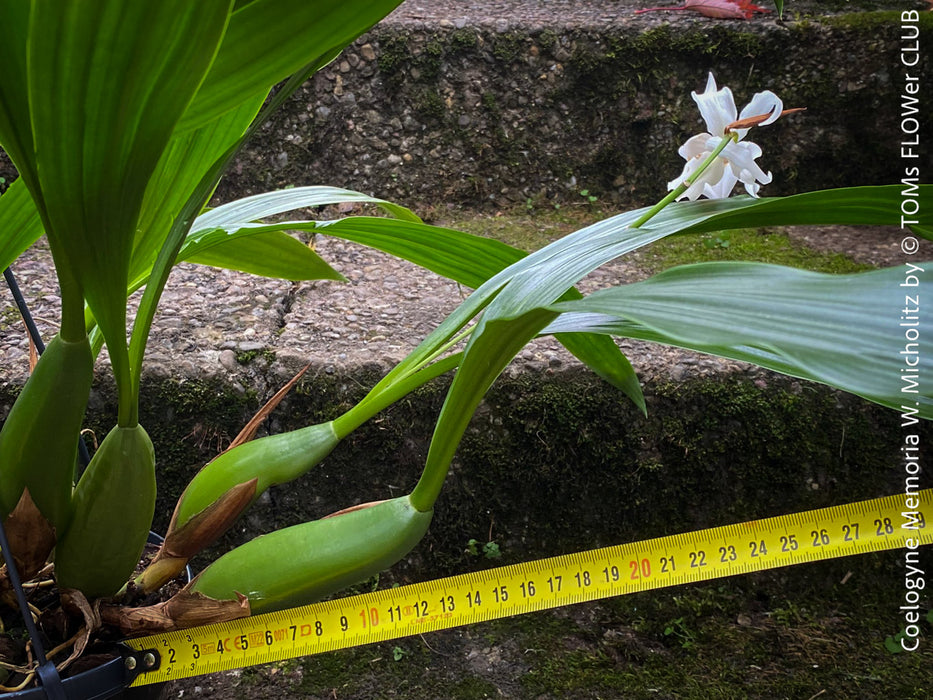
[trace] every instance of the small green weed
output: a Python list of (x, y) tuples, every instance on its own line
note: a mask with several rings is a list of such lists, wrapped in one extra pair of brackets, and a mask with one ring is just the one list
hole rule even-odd
[(684, 623), (684, 618), (680, 617), (671, 621), (664, 629), (664, 635), (678, 640), (682, 649), (688, 649), (694, 646), (696, 639), (695, 634), (688, 629)]
[(499, 546), (494, 540), (481, 545), (481, 550), (479, 541), (471, 538), (468, 542), (465, 552), (473, 556), (477, 556), (481, 555), (488, 559), (497, 559), (501, 557), (501, 551)]

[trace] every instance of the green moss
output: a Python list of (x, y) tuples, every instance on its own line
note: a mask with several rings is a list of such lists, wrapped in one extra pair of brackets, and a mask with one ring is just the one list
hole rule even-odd
[(745, 260), (791, 266), (814, 271), (839, 274), (857, 272), (872, 269), (870, 265), (857, 263), (842, 253), (817, 252), (791, 240), (786, 234), (765, 229), (757, 230), (741, 229), (715, 233), (670, 237), (653, 244), (641, 252), (640, 257), (652, 273), (678, 265), (700, 262), (727, 260)]
[(469, 51), (476, 48), (479, 42), (477, 35), (474, 30), (464, 28), (455, 30), (450, 34), (449, 41), (451, 52), (455, 54)]
[(492, 52), (496, 59), (503, 63), (507, 64), (517, 61), (523, 53), (527, 37), (524, 34), (515, 32), (506, 32), (495, 36), (492, 47)]
[(417, 113), (426, 120), (432, 120), (440, 122), (444, 120), (447, 110), (443, 99), (437, 91), (429, 88), (423, 88), (418, 91), (414, 97), (414, 101), (413, 106)]
[(238, 364), (247, 365), (251, 363), (257, 359), (261, 359), (268, 363), (274, 362), (276, 358), (276, 354), (275, 351), (268, 349), (256, 349), (258, 350), (241, 351), (236, 354), (236, 360)]
[(0, 309), (0, 330), (5, 331), (15, 327), (22, 329), (22, 319), (17, 309), (11, 305)]
[(377, 64), (381, 73), (389, 77), (396, 75), (407, 62), (410, 57), (409, 37), (401, 33), (384, 34), (380, 42)]
[(420, 80), (425, 82), (434, 80), (439, 75), (445, 50), (444, 44), (437, 38), (433, 38), (426, 43), (421, 53), (413, 62), (421, 72)]
[(501, 118), (501, 109), (498, 103), (498, 100), (495, 93), (491, 92), (483, 92), (481, 98), (481, 103), (484, 110), (489, 113), (490, 116), (496, 119)]
[[(888, 30), (893, 26), (900, 26), (901, 20), (901, 11), (876, 11), (874, 12), (853, 12), (845, 14), (827, 16), (821, 21), (830, 27), (854, 29), (860, 32), (874, 32), (880, 29)], [(933, 25), (933, 16), (928, 12), (919, 12), (919, 22), (911, 24), (918, 24), (923, 31), (928, 31)]]
[(538, 34), (536, 38), (538, 44), (542, 50), (550, 52), (554, 49), (558, 42), (559, 38), (557, 33), (550, 29), (545, 29)]
[(573, 78), (571, 89), (577, 100), (599, 99), (601, 105), (605, 99), (616, 99), (622, 96), (635, 96), (646, 84), (659, 83), (670, 80), (672, 65), (704, 63), (709, 56), (724, 62), (733, 60), (745, 63), (750, 57), (759, 56), (764, 52), (763, 38), (757, 34), (718, 27), (705, 28), (701, 31), (663, 24), (643, 32), (608, 37), (606, 44), (595, 45), (587, 41), (579, 41), (567, 64)]

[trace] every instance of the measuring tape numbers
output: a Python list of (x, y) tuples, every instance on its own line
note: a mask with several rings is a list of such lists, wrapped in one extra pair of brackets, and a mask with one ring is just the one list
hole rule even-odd
[(920, 509), (907, 512), (904, 495), (893, 496), (664, 537), (517, 564), (364, 594), (187, 630), (127, 640), (126, 645), (137, 651), (151, 651), (149, 668), (132, 683), (136, 686), (273, 662), (630, 593), (862, 553), (933, 544), (933, 489), (919, 492)]

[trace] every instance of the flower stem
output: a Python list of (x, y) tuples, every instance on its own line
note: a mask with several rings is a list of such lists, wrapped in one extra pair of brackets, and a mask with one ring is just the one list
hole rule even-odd
[(333, 426), (338, 439), (342, 439), (368, 420), (412, 391), (438, 376), (458, 366), (462, 353), (457, 352), (428, 366), (422, 366), (376, 393), (370, 393), (365, 399), (333, 421)]
[(414, 366), (388, 383), (384, 379), (378, 384), (355, 406), (347, 412), (334, 420), (334, 429), (341, 440), (351, 432), (382, 410), (430, 379), (456, 367), (462, 354), (459, 352), (440, 360), (441, 356), (472, 333), (475, 325), (463, 330)]
[(699, 176), (713, 163), (725, 147), (731, 142), (737, 140), (737, 136), (734, 132), (725, 135), (720, 143), (712, 153), (705, 160), (694, 174), (692, 180), (686, 180), (679, 185), (661, 200), (647, 212), (630, 225), (630, 228), (639, 228), (656, 215), (670, 203), (683, 194), (696, 179)]

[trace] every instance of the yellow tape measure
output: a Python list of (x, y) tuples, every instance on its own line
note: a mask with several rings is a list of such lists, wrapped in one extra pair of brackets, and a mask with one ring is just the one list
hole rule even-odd
[(142, 685), (294, 658), (624, 594), (849, 555), (899, 548), (915, 548), (933, 543), (933, 490), (927, 489), (913, 502), (901, 495), (731, 525), (529, 562), (369, 593), (198, 628), (129, 640), (125, 643), (136, 651), (151, 650), (146, 669), (132, 685)]

